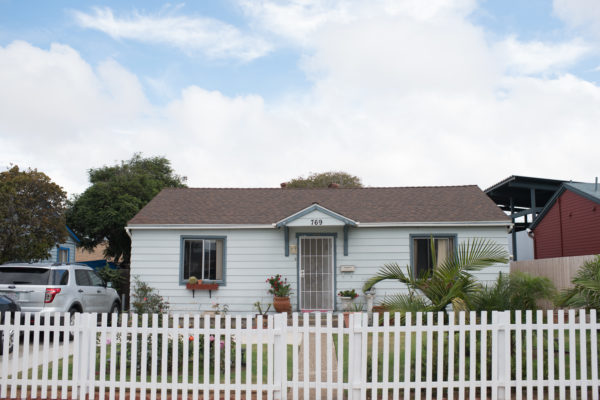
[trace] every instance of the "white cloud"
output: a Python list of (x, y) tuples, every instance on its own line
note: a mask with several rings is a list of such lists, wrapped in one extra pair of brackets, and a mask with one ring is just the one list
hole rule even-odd
[(553, 0), (553, 11), (557, 16), (573, 27), (582, 27), (591, 31), (597, 34), (600, 34), (600, 3), (596, 0)]
[[(559, 70), (582, 55), (568, 46), (586, 46), (578, 41), (555, 44), (519, 43), (513, 38), (499, 44), (490, 42), (482, 28), (473, 25), (468, 18), (470, 2), (458, 3), (455, 8), (390, 10), (387, 2), (369, 6), (370, 14), (360, 14), (348, 5), (344, 18), (316, 24), (317, 28), (290, 30), (308, 32), (303, 43), (303, 66), (313, 83), (306, 91), (270, 102), (256, 94), (232, 96), (194, 86), (187, 87), (164, 107), (149, 106), (136, 76), (112, 60), (97, 66), (89, 65), (73, 48), (55, 44), (47, 51), (19, 41), (0, 49), (0, 160), (10, 160), (22, 166), (38, 167), (73, 192), (86, 188), (85, 169), (128, 158), (134, 151), (163, 155), (172, 160), (177, 173), (187, 175), (191, 186), (274, 186), (287, 179), (312, 171), (345, 170), (362, 177), (367, 185), (491, 184), (510, 174), (589, 180), (596, 174), (600, 119), (600, 86)], [(559, 69), (556, 74), (529, 75), (533, 72)], [(529, 52), (537, 55), (531, 59), (522, 54)], [(331, 15), (326, 8), (316, 14)], [(498, 49), (510, 45), (502, 56)]]
[(331, 24), (349, 24), (359, 20), (392, 16), (401, 16), (419, 21), (443, 18), (447, 16), (468, 15), (474, 8), (476, 4), (475, 0), (409, 0), (398, 1), (394, 0), (375, 0), (366, 2), (359, 0), (290, 0), (284, 1), (262, 0), (238, 0), (238, 3), (257, 29), (268, 31), (301, 44), (308, 44), (312, 36), (317, 32)]
[(200, 52), (211, 58), (217, 59), (224, 58), (238, 59), (242, 61), (249, 61), (263, 56), (271, 50), (271, 46), (267, 42), (260, 38), (244, 34), (235, 27), (218, 20), (209, 18), (168, 15), (146, 15), (135, 13), (129, 17), (118, 18), (114, 16), (113, 11), (109, 8), (94, 8), (94, 12), (90, 14), (79, 11), (73, 11), (73, 15), (80, 26), (101, 31), (116, 39), (129, 39), (149, 43), (165, 44), (176, 47), (190, 54)]
[(497, 44), (496, 49), (500, 58), (508, 68), (517, 73), (530, 74), (541, 73), (565, 68), (574, 64), (591, 51), (591, 48), (580, 39), (573, 40), (569, 42), (555, 43), (546, 43), (538, 41), (524, 42), (520, 42), (513, 35)]
[(70, 189), (81, 189), (85, 182), (86, 169), (94, 166), (93, 162), (102, 164), (111, 161), (113, 157), (127, 157), (136, 146), (117, 132), (137, 124), (153, 111), (147, 100), (136, 77), (117, 63), (109, 60), (101, 64), (95, 69), (83, 60), (78, 53), (68, 46), (53, 43), (48, 51), (17, 40), (5, 47), (0, 47), (0, 86), (2, 90), (0, 97), (0, 160), (39, 168)]

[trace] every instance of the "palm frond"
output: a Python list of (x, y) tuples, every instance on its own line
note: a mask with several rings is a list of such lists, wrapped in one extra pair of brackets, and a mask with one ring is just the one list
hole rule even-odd
[(421, 296), (416, 296), (408, 294), (393, 294), (395, 295), (386, 296), (381, 304), (386, 310), (386, 311), (403, 313), (410, 312), (422, 312), (433, 311), (431, 303)]
[(593, 259), (584, 263), (578, 271), (576, 276), (572, 280), (573, 288), (562, 291), (558, 297), (556, 302), (559, 306), (582, 307), (587, 308), (600, 309), (600, 255)]
[(401, 282), (409, 285), (414, 283), (412, 272), (410, 267), (405, 267), (408, 268), (407, 274), (404, 273), (404, 267), (402, 267), (396, 263), (389, 263), (391, 264), (386, 264), (379, 270), (378, 274), (372, 277), (366, 281), (362, 288), (363, 292), (370, 290), (374, 285), (384, 280), (397, 280)]
[(453, 255), (442, 262), (438, 268), (442, 267), (449, 270), (458, 270), (473, 271), (497, 264), (506, 264), (508, 261), (508, 254), (504, 247), (495, 242), (489, 240), (477, 238), (460, 243)]
[[(416, 275), (413, 266), (401, 267), (396, 263), (384, 265), (377, 274), (366, 282), (363, 287), (363, 291), (367, 291), (381, 281), (391, 279), (406, 284), (411, 293), (407, 295), (397, 295), (385, 301), (384, 305), (389, 305), (390, 309), (411, 309), (411, 307), (421, 308), (425, 307), (430, 311), (443, 310), (449, 304), (453, 304), (462, 309), (469, 309), (472, 305), (474, 295), (483, 289), (470, 272), (496, 264), (507, 263), (508, 255), (503, 247), (494, 242), (480, 239), (460, 243), (457, 250), (444, 260), (438, 263), (433, 239), (431, 243), (431, 250), (434, 269), (420, 276)], [(422, 294), (426, 300), (419, 300), (415, 293)], [(415, 302), (414, 306), (407, 304), (408, 301)]]

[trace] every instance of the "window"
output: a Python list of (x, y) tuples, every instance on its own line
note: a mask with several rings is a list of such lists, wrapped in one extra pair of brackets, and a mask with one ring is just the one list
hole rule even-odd
[(53, 275), (52, 284), (55, 285), (67, 285), (68, 283), (69, 274), (68, 270), (58, 269), (57, 269), (53, 271)]
[(205, 281), (224, 281), (224, 256), (225, 238), (183, 238), (183, 246), (182, 279), (187, 280), (190, 276), (194, 276), (199, 279)]
[(76, 283), (79, 286), (92, 286), (91, 282), (90, 281), (89, 276), (86, 270), (79, 270), (79, 269), (75, 271)]
[(434, 246), (438, 264), (447, 259), (454, 250), (455, 237), (424, 237), (412, 237), (412, 260), (414, 270), (418, 277), (422, 277), (427, 271), (431, 271), (433, 269), (432, 244), (432, 239)]
[(11, 284), (34, 285), (45, 285), (49, 284), (51, 270), (47, 268), (23, 267), (2, 267), (0, 270), (0, 284)]
[(62, 247), (58, 249), (57, 261), (58, 263), (62, 263), (64, 264), (69, 263), (69, 249), (67, 248), (62, 248)]
[(89, 278), (91, 286), (101, 286), (103, 287), (105, 285), (103, 280), (100, 276), (99, 277), (95, 271), (87, 271)]
[(0, 270), (0, 284), (15, 284), (38, 285), (68, 285), (69, 275), (68, 270), (60, 269), (41, 268), (29, 267), (2, 267)]

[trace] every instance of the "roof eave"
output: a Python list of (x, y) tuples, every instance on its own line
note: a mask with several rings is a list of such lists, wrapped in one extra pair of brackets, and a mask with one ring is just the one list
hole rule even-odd
[(275, 228), (274, 224), (130, 224), (126, 226), (126, 230), (141, 230), (164, 229), (179, 229), (183, 230), (204, 229), (273, 229)]
[(453, 227), (470, 226), (491, 227), (495, 226), (502, 227), (508, 227), (514, 224), (509, 220), (497, 221), (491, 220), (493, 221), (426, 221), (404, 222), (381, 222), (361, 223), (360, 227), (368, 228), (377, 227)]
[[(468, 226), (491, 227), (509, 227), (513, 225), (508, 219), (504, 221), (426, 221), (404, 222), (378, 222), (356, 223), (356, 227), (366, 228), (389, 227), (455, 227)], [(282, 227), (275, 224), (131, 224), (126, 227), (127, 230), (148, 230), (171, 229), (189, 230), (206, 229), (216, 230), (221, 229), (276, 229)]]

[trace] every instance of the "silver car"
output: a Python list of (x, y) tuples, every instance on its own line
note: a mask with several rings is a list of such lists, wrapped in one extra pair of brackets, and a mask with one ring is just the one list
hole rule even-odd
[(80, 264), (37, 264), (16, 263), (0, 265), (0, 294), (12, 299), (20, 306), (22, 312), (41, 313), (42, 317), (57, 312), (69, 312), (72, 316), (78, 312), (115, 313), (120, 312), (121, 304), (117, 292), (90, 267)]

